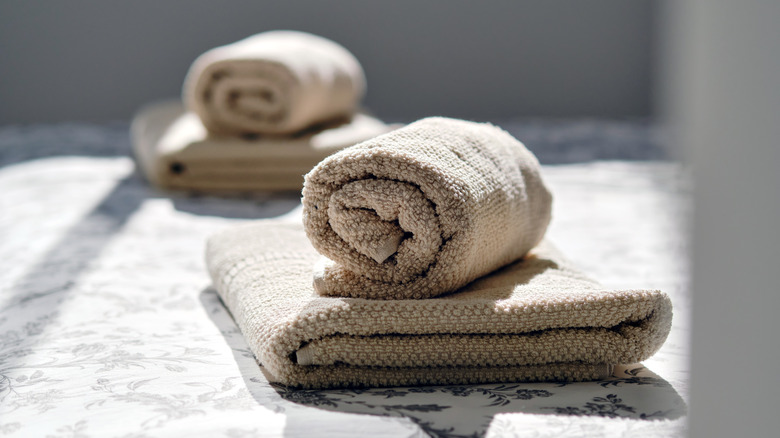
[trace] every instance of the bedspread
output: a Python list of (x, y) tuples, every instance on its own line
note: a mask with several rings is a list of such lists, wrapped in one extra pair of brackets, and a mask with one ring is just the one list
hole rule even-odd
[[(237, 223), (272, 217), (300, 221), (300, 200), (297, 194), (270, 194), (230, 199), (161, 193), (147, 186), (134, 170), (124, 123), (109, 125), (0, 127), (0, 436), (39, 437), (108, 437), (401, 436), (675, 436), (684, 434), (687, 393), (687, 357), (688, 312), (685, 222), (688, 206), (685, 172), (678, 164), (661, 161), (593, 161), (588, 163), (545, 165), (542, 171), (555, 196), (553, 220), (548, 236), (572, 261), (610, 288), (657, 288), (668, 292), (676, 309), (671, 336), (658, 354), (646, 362), (618, 368), (609, 380), (581, 383), (541, 384), (503, 384), (336, 390), (293, 390), (269, 384), (209, 282), (203, 261), (204, 241), (209, 234)], [(642, 126), (592, 123), (518, 124), (516, 133), (545, 161), (571, 162), (581, 158), (605, 158), (603, 150), (585, 149), (583, 136), (602, 135), (609, 148), (647, 140)], [(613, 158), (637, 158), (651, 149), (644, 147), (626, 155), (607, 155)]]

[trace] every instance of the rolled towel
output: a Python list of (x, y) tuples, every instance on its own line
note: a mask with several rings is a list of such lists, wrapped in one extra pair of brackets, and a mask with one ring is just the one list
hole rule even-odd
[(555, 248), (543, 241), (522, 260), (493, 273), (452, 294), (432, 299), (395, 301), (324, 297), (314, 294), (308, 274), (319, 256), (309, 243), (300, 224), (260, 221), (225, 230), (209, 239), (206, 258), (213, 283), (270, 381), (292, 386), (315, 388), (354, 386), (396, 386), (434, 384), (465, 384), (517, 381), (570, 381), (599, 379), (609, 376), (613, 365), (637, 363), (649, 357), (662, 346), (672, 325), (671, 300), (662, 292), (650, 290), (607, 290), (575, 269)]
[(288, 134), (297, 132), (311, 126), (341, 118), (349, 118), (356, 110), (365, 90), (364, 73), (357, 59), (343, 47), (333, 41), (307, 33), (292, 31), (272, 31), (255, 35), (237, 42), (209, 50), (196, 59), (188, 72), (183, 89), (183, 99), (188, 109), (196, 113), (210, 132), (226, 134), (260, 133), (267, 134)]
[(306, 175), (303, 192), (303, 217), (305, 230), (314, 247), (325, 257), (315, 271), (314, 288), (320, 295), (384, 299), (428, 298), (454, 291), (475, 279), (521, 258), (542, 239), (550, 220), (551, 196), (540, 177), (538, 160), (521, 143), (504, 131), (492, 125), (444, 118), (428, 118), (346, 149), (327, 158)]

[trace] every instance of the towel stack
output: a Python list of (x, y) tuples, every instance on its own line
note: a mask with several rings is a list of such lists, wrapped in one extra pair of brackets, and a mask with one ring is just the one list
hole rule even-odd
[(551, 196), (541, 179), (538, 161), (520, 142), (493, 125), (432, 117), (366, 141), (328, 157), (307, 174), (303, 191), (303, 225), (261, 222), (226, 231), (209, 239), (206, 259), (214, 284), (271, 381), (298, 387), (391, 386), (429, 384), (461, 384), (506, 381), (590, 380), (608, 377), (614, 365), (643, 361), (661, 347), (671, 327), (671, 300), (663, 292), (642, 290), (608, 291), (576, 270), (543, 237), (550, 220)]
[(259, 34), (237, 42), (210, 50), (198, 57), (189, 70), (183, 88), (183, 105), (178, 102), (161, 103), (145, 108), (136, 117), (131, 128), (137, 160), (149, 181), (166, 188), (224, 192), (263, 190), (300, 190), (305, 173), (327, 156), (343, 148), (387, 132), (390, 128), (379, 120), (360, 112), (359, 105), (365, 91), (365, 78), (360, 64), (345, 48), (327, 39), (306, 33), (290, 31), (275, 31)]

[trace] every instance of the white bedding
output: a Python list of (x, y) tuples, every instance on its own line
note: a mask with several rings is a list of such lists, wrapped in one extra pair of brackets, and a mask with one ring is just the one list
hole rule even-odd
[(611, 380), (572, 384), (526, 384), (321, 391), (295, 391), (269, 385), (234, 324), (210, 286), (203, 262), (204, 239), (215, 230), (250, 219), (281, 216), (299, 221), (299, 200), (293, 196), (269, 195), (252, 199), (223, 199), (163, 194), (147, 187), (123, 153), (126, 145), (123, 127), (68, 126), (0, 129), (0, 333), (0, 436), (39, 437), (154, 437), (185, 436), (234, 437), (273, 436), (527, 436), (678, 436), (684, 434), (687, 393), (687, 351), (688, 313), (685, 223), (687, 200), (684, 172), (674, 163), (617, 161), (545, 166), (543, 172), (555, 195), (554, 216), (549, 236), (566, 255), (610, 288), (659, 288), (670, 294), (676, 309), (672, 335), (659, 353), (647, 362), (619, 369)]

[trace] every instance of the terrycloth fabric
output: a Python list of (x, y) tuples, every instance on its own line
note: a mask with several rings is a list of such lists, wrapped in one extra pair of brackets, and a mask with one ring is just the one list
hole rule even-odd
[(196, 59), (188, 72), (183, 89), (183, 99), (188, 109), (198, 114), (209, 131), (227, 134), (259, 133), (270, 134), (291, 134), (317, 124), (351, 116), (357, 109), (365, 88), (364, 74), (360, 65), (353, 55), (337, 43), (318, 36), (296, 31), (274, 31), (258, 34), (237, 42), (209, 50)]
[(311, 266), (319, 257), (306, 238), (300, 225), (264, 221), (228, 229), (210, 238), (207, 249), (207, 263), (214, 284), (271, 381), (287, 385), (314, 388), (354, 386), (393, 386), (431, 384), (464, 384), (505, 381), (592, 380), (608, 376), (612, 365), (634, 363), (650, 357), (663, 343), (671, 327), (671, 301), (661, 291), (608, 291), (570, 266), (550, 244), (543, 242), (521, 260), (474, 282), (458, 292), (443, 297), (417, 300), (374, 300), (317, 296), (311, 286)]
[(136, 156), (142, 170), (149, 181), (163, 188), (225, 193), (267, 190), (300, 190), (303, 184), (303, 175), (323, 159), (336, 151), (389, 131), (391, 127), (372, 117), (358, 113), (347, 123), (289, 138), (273, 137), (220, 137), (209, 134), (196, 115), (185, 111), (179, 102), (169, 102), (149, 106), (140, 111), (133, 122), (131, 132)]
[(475, 279), (520, 258), (541, 240), (550, 221), (551, 197), (540, 176), (538, 160), (521, 143), (504, 131), (492, 125), (444, 118), (428, 118), (344, 150), (326, 159), (306, 175), (303, 193), (304, 227), (315, 248), (326, 257), (315, 272), (315, 288), (321, 295), (387, 299), (428, 298), (455, 290)]

